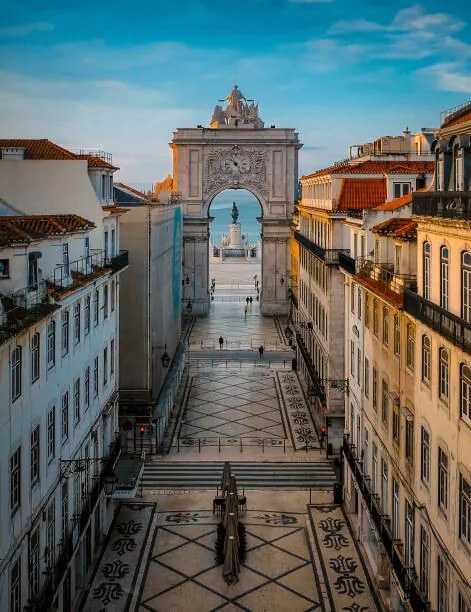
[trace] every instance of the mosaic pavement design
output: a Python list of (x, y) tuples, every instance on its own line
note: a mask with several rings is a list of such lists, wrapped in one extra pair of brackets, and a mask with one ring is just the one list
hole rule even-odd
[(341, 507), (336, 505), (309, 505), (308, 510), (315, 544), (323, 573), (332, 610), (350, 612), (374, 612), (381, 609), (366, 571), (365, 566)]
[(255, 371), (246, 374), (240, 371), (211, 371), (197, 373), (192, 377), (190, 389), (179, 429), (180, 444), (192, 445), (194, 439), (200, 439), (203, 444), (205, 439), (216, 438), (233, 438), (236, 444), (239, 438), (249, 439), (271, 439), (280, 441), (286, 437), (285, 431), (279, 408), (279, 401), (273, 372)]
[(247, 533), (247, 556), (245, 564), (241, 566), (240, 581), (236, 585), (227, 586), (222, 577), (222, 567), (216, 564), (215, 557), (216, 530), (219, 520), (208, 511), (168, 512), (159, 515), (158, 524), (144, 576), (136, 610), (142, 612), (146, 610), (165, 612), (187, 610), (190, 602), (194, 602), (192, 608), (202, 612), (217, 610), (246, 610), (256, 612), (271, 610), (293, 612), (325, 609), (319, 599), (319, 587), (312, 566), (304, 515), (299, 513), (268, 512), (251, 510), (242, 517)]
[(111, 535), (99, 564), (85, 602), (82, 609), (92, 612), (109, 612), (128, 609), (133, 594), (137, 576), (136, 571), (141, 562), (146, 542), (156, 506), (156, 503), (122, 503), (113, 525)]
[(318, 440), (315, 428), (298, 378), (296, 374), (292, 372), (278, 372), (276, 373), (280, 387), (281, 395), (291, 434), (293, 447), (297, 450), (305, 449), (307, 444), (308, 448), (319, 448)]

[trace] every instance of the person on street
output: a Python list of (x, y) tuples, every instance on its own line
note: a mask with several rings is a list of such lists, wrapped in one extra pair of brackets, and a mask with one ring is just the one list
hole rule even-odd
[(244, 314), (245, 318), (247, 317), (248, 305), (246, 304), (244, 304)]
[(249, 297), (246, 297), (246, 303), (248, 306), (249, 302)]
[(252, 305), (253, 299), (251, 295), (249, 299), (250, 305)]
[(263, 358), (264, 349), (263, 345), (260, 345), (258, 351), (259, 349), (259, 354), (260, 358)]
[(224, 340), (222, 336), (219, 337), (219, 342), (220, 350), (222, 350), (223, 346)]

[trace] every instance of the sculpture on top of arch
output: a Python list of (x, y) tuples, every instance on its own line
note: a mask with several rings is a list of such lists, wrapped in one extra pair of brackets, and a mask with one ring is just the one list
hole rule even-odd
[(219, 101), (227, 103), (224, 110), (221, 105), (216, 105), (213, 114), (210, 125), (213, 128), (232, 128), (236, 127), (243, 128), (256, 128), (260, 129), (264, 127), (264, 123), (259, 116), (258, 102), (256, 105), (253, 99), (247, 99), (239, 89), (237, 85), (234, 85), (233, 89), (225, 99)]

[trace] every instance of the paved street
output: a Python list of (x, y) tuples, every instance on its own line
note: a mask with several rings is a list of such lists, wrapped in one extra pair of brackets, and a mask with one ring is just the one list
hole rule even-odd
[[(379, 609), (360, 555), (342, 510), (333, 504), (332, 488), (337, 476), (319, 443), (305, 395), (291, 364), (292, 352), (281, 333), (286, 323), (261, 316), (257, 304), (253, 303), (245, 318), (241, 301), (214, 299), (209, 317), (194, 320), (190, 340), (189, 376), (169, 453), (149, 459), (143, 475), (143, 497), (122, 504), (108, 547), (96, 573), (86, 606), (92, 610), (173, 611), (249, 610), (256, 611), (341, 610), (351, 612), (372, 612)], [(224, 460), (230, 460), (240, 494), (244, 493), (247, 501), (239, 510), (246, 532), (247, 548), (237, 584), (228, 586), (223, 579), (222, 566), (217, 563), (215, 548), (220, 515), (213, 513), (213, 499), (218, 493)], [(257, 349), (263, 343), (265, 350), (262, 359)], [(225, 340), (220, 350), (218, 336)]]

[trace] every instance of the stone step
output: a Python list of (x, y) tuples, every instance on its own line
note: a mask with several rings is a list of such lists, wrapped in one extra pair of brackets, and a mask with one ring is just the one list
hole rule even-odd
[[(238, 487), (250, 489), (298, 490), (302, 489), (331, 490), (336, 479), (335, 473), (330, 463), (326, 462), (269, 462), (261, 463), (239, 462), (231, 462), (231, 471), (236, 476)], [(143, 487), (149, 489), (163, 489), (167, 488), (204, 490), (215, 489), (220, 483), (222, 475), (223, 466), (222, 462), (154, 462), (146, 464), (142, 480)]]

